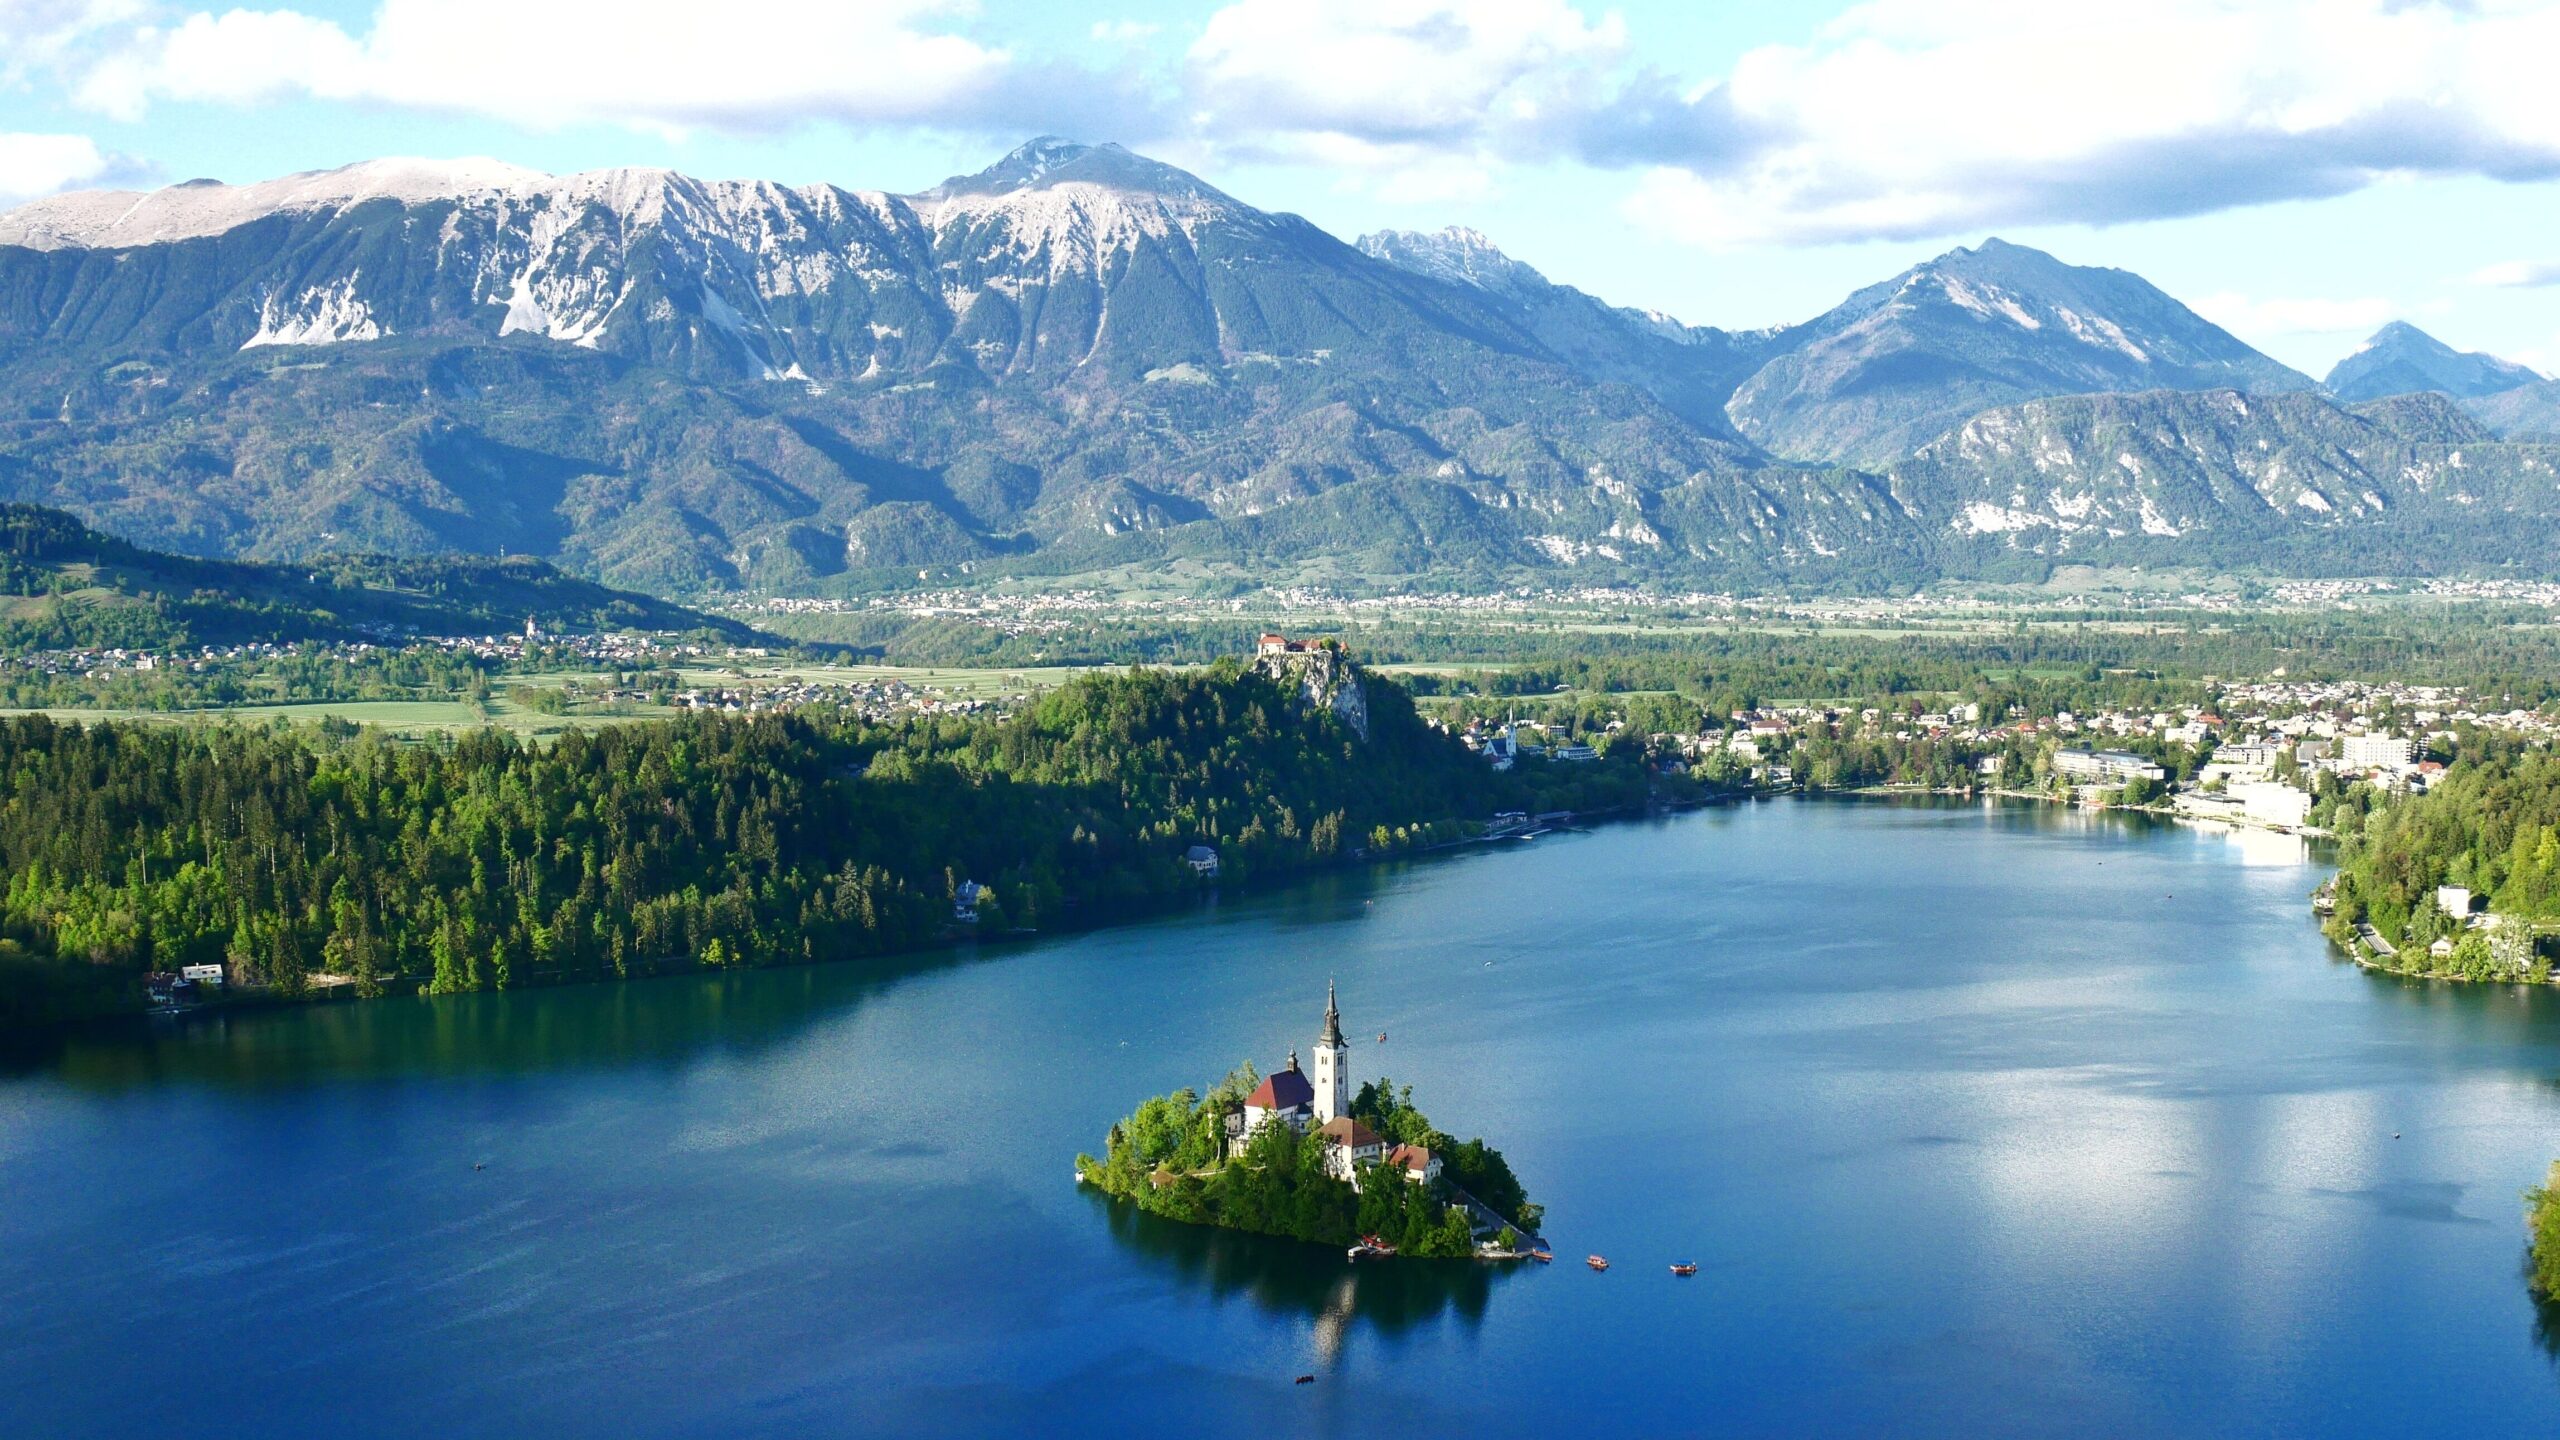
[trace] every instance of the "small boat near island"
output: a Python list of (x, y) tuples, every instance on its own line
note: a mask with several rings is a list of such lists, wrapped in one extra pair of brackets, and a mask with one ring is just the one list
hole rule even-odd
[(1684, 1277), (1693, 1276), (1698, 1273), (1699, 1266), (1694, 1262), (1679, 1262), (1670, 1264), (1670, 1270), (1673, 1275)]
[(1364, 1259), (1391, 1258), (1396, 1254), (1396, 1247), (1374, 1233), (1361, 1236), (1359, 1241), (1347, 1249), (1347, 1258), (1355, 1263)]
[(1609, 1267), (1610, 1262), (1603, 1256), (1594, 1254), (1587, 1257), (1586, 1262), (1589, 1268), (1595, 1271), (1606, 1271)]

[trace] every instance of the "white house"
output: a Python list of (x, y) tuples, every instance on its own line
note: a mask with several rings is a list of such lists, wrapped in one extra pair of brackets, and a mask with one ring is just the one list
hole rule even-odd
[(1443, 1168), (1441, 1159), (1427, 1148), (1407, 1143), (1400, 1144), (1387, 1154), (1383, 1163), (1390, 1169), (1398, 1171), (1416, 1183), (1428, 1185), (1438, 1179)]
[(1382, 1159), (1383, 1145), (1381, 1138), (1361, 1121), (1348, 1115), (1340, 1115), (1319, 1127), (1324, 1140), (1324, 1162), (1327, 1173), (1339, 1179), (1356, 1183), (1359, 1169), (1376, 1164)]

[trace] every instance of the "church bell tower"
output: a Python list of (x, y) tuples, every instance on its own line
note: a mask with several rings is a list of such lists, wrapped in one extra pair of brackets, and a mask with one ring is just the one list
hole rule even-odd
[(1313, 1054), (1314, 1107), (1318, 1124), (1348, 1113), (1349, 1095), (1347, 1079), (1348, 1048), (1342, 1036), (1333, 984), (1329, 981), (1324, 1027)]

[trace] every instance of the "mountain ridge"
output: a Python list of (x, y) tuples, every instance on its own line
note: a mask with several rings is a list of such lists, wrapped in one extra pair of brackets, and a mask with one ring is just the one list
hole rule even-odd
[[(2079, 266), (1995, 239), (1933, 257), (1797, 326), (1725, 332), (1559, 286), (1474, 231), (1379, 232), (1350, 243), (1123, 148), (1039, 137), (980, 170), (910, 194), (622, 169), (553, 177), (492, 161), (380, 161), (238, 187), (189, 183), (145, 196), (55, 197), (0, 216), (0, 492), (207, 553), (279, 560), (336, 548), (536, 553), (613, 582), (673, 594), (739, 587), (806, 593), (997, 569), (1058, 574), (1177, 559), (1254, 574), (1441, 575), (1494, 586), (1541, 573), (1757, 586), (1889, 586), (2052, 551), (1951, 525), (1986, 494), (1946, 441), (1982, 416), (2068, 395), (2309, 391), (2312, 385), (2130, 273)], [(2241, 466), (2211, 403), (2145, 412)], [(2130, 524), (2065, 530), (2075, 564), (2094, 546), (2148, 544), (2129, 475)], [(2284, 409), (2265, 438), (2351, 433), (2356, 416)], [(2337, 524), (2295, 512), (2294, 564), (2344, 546)]]

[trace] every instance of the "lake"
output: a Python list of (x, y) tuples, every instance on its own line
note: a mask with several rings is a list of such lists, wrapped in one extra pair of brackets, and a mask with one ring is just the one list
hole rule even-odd
[[(2297, 841), (2026, 805), (1781, 801), (1624, 825), (1232, 897), (1138, 926), (917, 960), (211, 1017), (76, 1042), (0, 1081), (0, 1435), (659, 1436), (978, 1434), (2476, 1435), (2550, 1433), (2560, 1385), (2523, 1284), (2519, 1195), (2560, 1151), (2560, 993), (2411, 984), (2358, 972), (2324, 945), (2304, 902), (2323, 872)], [(1139, 1218), (1073, 1183), (1070, 1163), (1141, 1097), (1311, 1048), (1334, 978), (1359, 1077), (1390, 1073), (1444, 1129), (1499, 1145), (1547, 1213), (1554, 1267), (1405, 1262), (1349, 1268), (1338, 1252)]]

